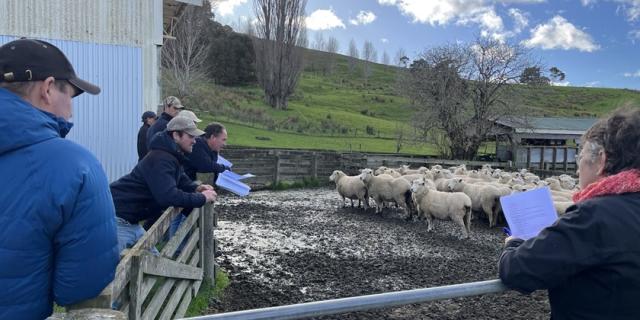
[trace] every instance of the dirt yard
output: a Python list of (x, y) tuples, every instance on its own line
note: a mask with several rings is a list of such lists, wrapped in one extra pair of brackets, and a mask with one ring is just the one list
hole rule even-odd
[[(226, 312), (354, 296), (430, 287), (493, 279), (497, 279), (497, 263), (504, 237), (499, 228), (489, 229), (487, 222), (479, 219), (472, 220), (470, 239), (459, 240), (460, 231), (449, 221), (436, 221), (434, 232), (427, 233), (425, 221), (406, 222), (398, 209), (388, 209), (381, 215), (351, 207), (343, 208), (336, 192), (331, 187), (277, 192), (263, 191), (253, 193), (245, 199), (225, 194), (215, 208), (219, 214), (219, 228), (216, 232), (222, 253), (217, 262), (229, 274), (231, 282), (222, 299), (213, 302), (208, 313)], [(528, 296), (513, 292), (501, 294), (471, 297), (323, 317), (321, 319), (548, 319), (550, 312), (546, 294), (540, 291)]]

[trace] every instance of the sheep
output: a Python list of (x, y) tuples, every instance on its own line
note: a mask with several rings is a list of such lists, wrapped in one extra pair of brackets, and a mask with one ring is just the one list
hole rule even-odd
[(363, 203), (365, 211), (369, 207), (368, 200), (368, 195), (367, 190), (363, 182), (359, 178), (359, 176), (348, 176), (343, 172), (339, 170), (335, 170), (329, 178), (329, 180), (335, 182), (338, 194), (342, 197), (343, 203), (343, 207), (346, 207), (345, 200), (347, 198), (351, 200), (351, 207), (354, 207), (353, 200), (358, 199), (358, 208)]
[(465, 164), (462, 164), (453, 170), (454, 175), (467, 175), (467, 169)]
[(469, 238), (471, 219), (471, 199), (466, 194), (459, 192), (450, 193), (444, 192), (440, 192), (427, 185), (424, 179), (418, 179), (413, 182), (411, 189), (414, 198), (416, 202), (416, 207), (418, 214), (426, 217), (428, 226), (427, 231), (433, 231), (433, 217), (442, 220), (446, 220), (450, 219), (460, 227), (462, 231), (462, 238)]
[(400, 169), (398, 170), (402, 175), (417, 174), (422, 174), (428, 171), (429, 170), (425, 167), (421, 167), (417, 169), (410, 169), (408, 165), (402, 165)]
[(565, 211), (574, 204), (572, 201), (554, 201), (554, 207), (558, 216), (563, 215), (567, 212)]
[(472, 210), (482, 211), (487, 215), (489, 222), (489, 226), (491, 227), (495, 226), (497, 215), (499, 212), (499, 198), (502, 194), (500, 190), (491, 185), (475, 185), (465, 182), (463, 179), (457, 178), (449, 181), (448, 187), (450, 192), (463, 192), (471, 198), (472, 202)]
[(363, 169), (361, 174), (359, 177), (364, 183), (368, 191), (369, 196), (373, 198), (376, 204), (376, 213), (381, 213), (382, 211), (384, 201), (394, 201), (406, 210), (408, 214), (407, 220), (412, 218), (412, 203), (411, 198), (410, 185), (408, 181), (402, 178), (391, 178), (378, 176), (374, 176), (372, 170), (367, 168), (368, 169)]

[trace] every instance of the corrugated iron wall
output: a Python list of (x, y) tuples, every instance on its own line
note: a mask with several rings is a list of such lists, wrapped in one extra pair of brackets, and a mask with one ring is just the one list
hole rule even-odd
[(144, 110), (155, 110), (160, 101), (159, 56), (162, 39), (163, 0), (0, 0), (0, 44), (24, 36), (50, 41), (60, 47), (69, 57), (80, 76), (99, 85), (103, 91), (99, 96), (82, 95), (74, 100), (74, 128), (68, 137), (90, 149), (102, 163), (110, 180), (114, 180), (131, 170), (137, 158), (136, 149), (137, 131), (141, 123), (139, 118)]
[[(141, 124), (140, 113), (142, 102), (142, 54), (140, 48), (102, 44), (95, 44), (70, 41), (43, 39), (52, 43), (58, 47), (67, 55), (79, 76), (100, 86), (103, 91), (97, 96), (83, 94), (73, 99), (73, 118), (74, 126), (68, 137), (89, 149), (101, 162), (111, 182), (132, 170), (137, 160), (136, 141), (138, 128)], [(0, 45), (15, 39), (15, 37), (0, 36)]]

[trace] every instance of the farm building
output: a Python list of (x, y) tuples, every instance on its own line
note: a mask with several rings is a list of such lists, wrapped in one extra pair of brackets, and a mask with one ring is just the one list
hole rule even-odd
[(104, 167), (110, 182), (129, 172), (137, 161), (136, 144), (137, 130), (141, 124), (140, 115), (147, 110), (155, 111), (161, 100), (160, 79), (160, 51), (164, 41), (172, 37), (166, 33), (188, 5), (201, 5), (203, 0), (112, 0), (94, 1), (72, 0), (2, 0), (0, 6), (3, 17), (0, 21), (0, 45), (20, 37), (36, 38), (51, 42), (62, 50), (70, 60), (79, 76), (101, 87), (102, 92), (99, 96), (82, 95), (74, 99), (73, 128), (68, 137), (84, 146), (97, 156)]
[(498, 161), (513, 161), (516, 167), (554, 167), (575, 166), (575, 156), (580, 142), (580, 138), (595, 122), (597, 118), (564, 118), (532, 117), (525, 119), (503, 119), (496, 121), (496, 156)]

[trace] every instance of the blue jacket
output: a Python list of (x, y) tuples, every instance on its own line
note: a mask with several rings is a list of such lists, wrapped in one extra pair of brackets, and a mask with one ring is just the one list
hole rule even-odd
[(60, 136), (68, 130), (66, 121), (38, 109), (7, 90), (0, 89), (0, 133), (0, 176), (2, 180), (0, 187), (0, 319), (43, 319), (51, 314), (54, 300), (58, 305), (68, 305), (97, 296), (104, 287), (112, 281), (118, 260), (116, 229), (113, 204), (106, 176), (98, 160), (85, 148)]
[(206, 202), (206, 198), (203, 194), (195, 192), (197, 185), (184, 174), (182, 167), (185, 158), (178, 149), (179, 147), (166, 131), (162, 131), (153, 138), (149, 147), (149, 152), (134, 168), (131, 172), (111, 184), (111, 189), (116, 209), (117, 216), (135, 224), (142, 220), (156, 220), (168, 206), (184, 207), (202, 207)]
[(196, 180), (196, 173), (214, 173), (214, 176), (212, 185), (214, 184), (219, 173), (229, 169), (223, 165), (217, 163), (218, 157), (218, 153), (215, 151), (210, 149), (206, 141), (203, 137), (197, 137), (192, 153), (186, 155), (186, 160), (184, 164), (184, 168), (185, 172), (190, 179)]

